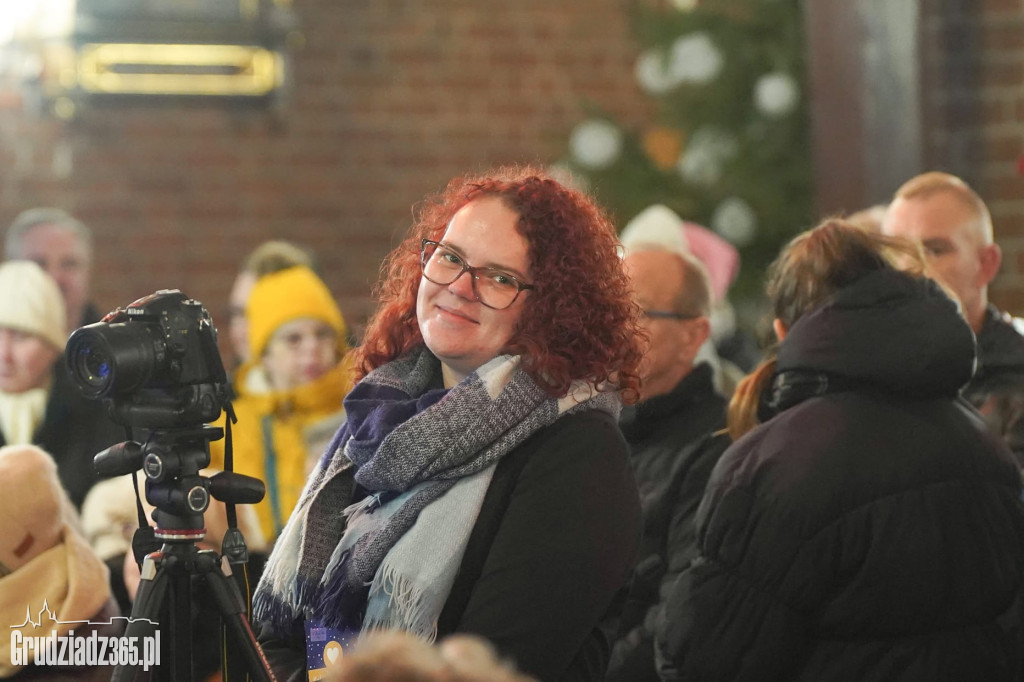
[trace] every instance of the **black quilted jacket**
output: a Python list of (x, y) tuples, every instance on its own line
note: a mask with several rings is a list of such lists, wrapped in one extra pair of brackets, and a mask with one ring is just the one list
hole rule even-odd
[(769, 407), (776, 415), (735, 443), (719, 460), (697, 516), (700, 556), (675, 584), (657, 637), (660, 671), (664, 680), (935, 681), (985, 680), (989, 682), (1021, 680), (1024, 653), (1021, 601), (1024, 578), (1024, 512), (1018, 475), (1008, 450), (986, 431), (976, 412), (956, 395), (972, 373), (974, 339), (952, 304), (932, 285), (889, 270), (865, 277), (795, 323), (780, 348), (778, 371)]

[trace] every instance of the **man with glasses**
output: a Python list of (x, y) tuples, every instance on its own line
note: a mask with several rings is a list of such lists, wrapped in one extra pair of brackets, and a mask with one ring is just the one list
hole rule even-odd
[(694, 517), (712, 468), (730, 441), (724, 432), (726, 400), (714, 390), (712, 366), (695, 358), (710, 333), (708, 317), (711, 303), (709, 278), (704, 266), (691, 255), (665, 246), (637, 244), (628, 253), (622, 263), (632, 282), (637, 303), (641, 306), (649, 339), (641, 369), (641, 402), (624, 409), (619, 423), (631, 448), (631, 464), (639, 486), (644, 520), (643, 539), (626, 606), (613, 635), (614, 643), (607, 679), (629, 681), (657, 680), (653, 646), (653, 628), (662, 605), (662, 596), (696, 552)]

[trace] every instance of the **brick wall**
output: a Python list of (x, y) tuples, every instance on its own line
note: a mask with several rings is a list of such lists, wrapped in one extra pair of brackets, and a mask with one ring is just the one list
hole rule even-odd
[(162, 287), (176, 287), (203, 301), (222, 325), (226, 318), (225, 300), (238, 264), (250, 249), (267, 238), (286, 238), (312, 246), (346, 316), (357, 330), (373, 306), (370, 293), (381, 259), (409, 224), (411, 205), (457, 173), (512, 161), (551, 163), (562, 153), (570, 128), (583, 117), (587, 102), (598, 104), (626, 122), (638, 122), (651, 108), (632, 79), (636, 51), (626, 15), (628, 0), (481, 2), (474, 0), (375, 1), (299, 0), (295, 3), (306, 45), (294, 53), (292, 99), (279, 120), (260, 110), (192, 103), (164, 104), (124, 103), (93, 108), (68, 124), (31, 112), (32, 107), (7, 91), (0, 101), (0, 225), (7, 225), (20, 210), (31, 205), (56, 205), (73, 212), (93, 228), (99, 246), (93, 296), (105, 310)]
[(990, 293), (994, 302), (1018, 315), (1024, 315), (1024, 178), (1020, 161), (1024, 156), (1024, 0), (921, 0), (922, 35), (922, 81), (921, 100), (925, 119), (923, 141), (926, 166), (954, 172), (969, 181), (987, 201), (993, 214), (996, 237), (1003, 250), (1004, 266)]
[[(460, 171), (511, 161), (553, 162), (562, 152), (569, 129), (584, 116), (588, 101), (608, 110), (627, 125), (646, 119), (654, 109), (632, 79), (636, 50), (627, 15), (630, 0), (483, 2), (468, 0), (295, 1), (306, 44), (294, 54), (292, 99), (279, 119), (260, 110), (194, 104), (126, 104), (103, 106), (65, 124), (37, 113), (15, 93), (0, 90), (0, 227), (28, 205), (57, 205), (72, 211), (94, 228), (99, 245), (94, 299), (106, 309), (162, 287), (178, 287), (207, 304), (217, 321), (226, 321), (225, 298), (239, 262), (250, 249), (267, 238), (287, 238), (315, 247), (329, 284), (356, 330), (374, 306), (369, 293), (382, 257), (408, 225), (411, 205)], [(925, 166), (958, 173), (976, 185), (991, 205), (1006, 261), (992, 298), (1017, 314), (1024, 314), (1024, 181), (1016, 166), (1024, 148), (1024, 0), (921, 0), (921, 101), (925, 119), (922, 137)]]

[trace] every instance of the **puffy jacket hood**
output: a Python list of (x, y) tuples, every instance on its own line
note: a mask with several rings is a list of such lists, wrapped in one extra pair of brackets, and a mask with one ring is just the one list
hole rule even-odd
[(932, 281), (893, 270), (886, 270), (870, 274), (840, 292), (829, 302), (801, 317), (792, 327), (780, 346), (777, 369), (784, 384), (786, 372), (821, 373), (845, 381), (911, 396), (953, 396), (971, 379), (975, 363), (975, 338), (969, 326), (960, 314), (957, 305)]

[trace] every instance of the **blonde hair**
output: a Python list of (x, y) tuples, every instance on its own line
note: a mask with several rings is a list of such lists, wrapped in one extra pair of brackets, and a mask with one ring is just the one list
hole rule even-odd
[(993, 244), (994, 234), (990, 211), (980, 195), (959, 177), (948, 173), (933, 171), (915, 176), (903, 184), (895, 193), (894, 199), (911, 200), (924, 200), (938, 193), (945, 192), (950, 194), (971, 211), (975, 217), (974, 226), (984, 245)]
[(324, 679), (328, 682), (536, 682), (533, 678), (520, 673), (510, 664), (500, 660), (493, 646), (481, 637), (472, 635), (455, 635), (445, 638), (438, 646), (434, 646), (405, 631), (391, 630), (376, 630), (361, 636), (352, 651), (344, 655), (339, 664)]
[(884, 219), (888, 206), (887, 204), (877, 204), (862, 209), (848, 215), (844, 219), (848, 222), (860, 228), (873, 232), (881, 232)]
[[(862, 229), (844, 220), (829, 218), (814, 228), (799, 235), (787, 244), (768, 269), (767, 292), (775, 316), (788, 330), (806, 313), (831, 299), (836, 293), (872, 272), (888, 269), (900, 270), (924, 278), (926, 271), (926, 261), (919, 245), (901, 238), (887, 236)], [(727, 422), (730, 434), (735, 440), (757, 425), (761, 397), (768, 390), (775, 373), (775, 351), (739, 384), (729, 404)]]
[(290, 242), (282, 240), (271, 240), (258, 245), (246, 258), (242, 270), (251, 273), (258, 278), (297, 266), (304, 266), (315, 270), (313, 257), (307, 249)]

